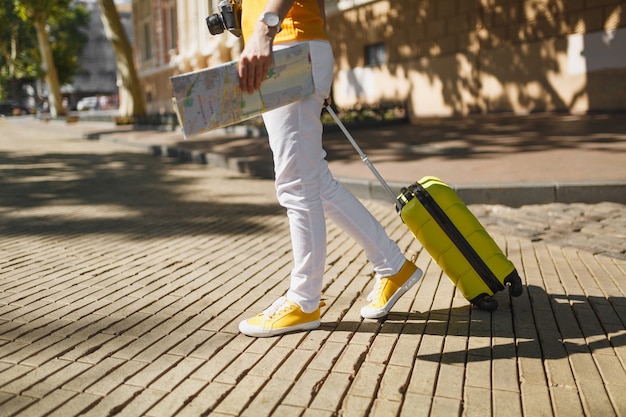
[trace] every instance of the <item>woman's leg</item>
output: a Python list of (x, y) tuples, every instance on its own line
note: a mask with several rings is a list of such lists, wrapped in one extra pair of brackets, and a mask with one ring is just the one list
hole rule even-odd
[(320, 188), (320, 171), (324, 164), (325, 153), (322, 148), (322, 126), (320, 115), (324, 98), (328, 96), (332, 82), (333, 62), (332, 50), (328, 42), (309, 42), (316, 91), (313, 96), (301, 101), (264, 113), (263, 117), (268, 133), (274, 161), (276, 191), (279, 203), (286, 208), (290, 227), (294, 264), (287, 298), (301, 307), (304, 312), (310, 312), (319, 308), (326, 254), (326, 226)]

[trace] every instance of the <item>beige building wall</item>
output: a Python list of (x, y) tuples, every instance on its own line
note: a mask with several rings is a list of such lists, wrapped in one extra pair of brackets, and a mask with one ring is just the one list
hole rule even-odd
[[(333, 95), (336, 104), (341, 107), (375, 106), (387, 103), (407, 106), (411, 116), (445, 116), (469, 113), (559, 111), (578, 112), (626, 110), (626, 0), (328, 0), (328, 26), (335, 53), (336, 71)], [(368, 64), (367, 52), (382, 46), (386, 57)]]
[[(392, 104), (406, 106), (411, 116), (443, 116), (475, 113), (557, 111), (577, 112), (626, 110), (626, 0), (327, 0), (328, 28), (336, 59), (333, 94), (336, 105), (344, 108)], [(203, 68), (237, 58), (241, 48), (241, 40), (229, 34), (211, 36), (206, 27), (205, 18), (216, 11), (217, 0), (186, 1), (182, 0), (132, 0), (136, 56), (149, 113), (170, 113), (172, 109), (169, 76)], [(374, 59), (366, 56), (374, 49)]]

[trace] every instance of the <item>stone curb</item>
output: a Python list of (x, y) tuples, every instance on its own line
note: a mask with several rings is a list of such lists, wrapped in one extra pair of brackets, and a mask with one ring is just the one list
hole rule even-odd
[[(533, 204), (566, 203), (584, 203), (593, 204), (603, 202), (612, 202), (626, 204), (626, 181), (617, 181), (613, 182), (557, 183), (529, 183), (452, 185), (452, 187), (466, 204), (499, 204), (514, 207)], [(390, 201), (390, 197), (381, 185), (375, 180), (369, 180), (345, 178), (336, 178), (357, 197), (363, 198)], [(398, 191), (408, 184), (390, 183), (392, 189)]]

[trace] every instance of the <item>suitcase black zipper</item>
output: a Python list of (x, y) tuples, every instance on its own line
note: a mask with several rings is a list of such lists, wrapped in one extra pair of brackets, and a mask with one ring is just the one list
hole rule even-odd
[(462, 234), (439, 205), (422, 185), (418, 183), (414, 183), (409, 187), (413, 193), (424, 207), (459, 250), (493, 293), (503, 290), (505, 288)]

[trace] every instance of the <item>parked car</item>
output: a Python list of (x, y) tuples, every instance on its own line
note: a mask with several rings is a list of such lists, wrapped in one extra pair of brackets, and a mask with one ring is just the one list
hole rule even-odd
[(76, 107), (78, 111), (82, 111), (96, 109), (98, 104), (98, 97), (94, 96), (88, 96), (90, 97), (85, 97), (79, 100)]
[(8, 116), (13, 115), (20, 115), (29, 114), (30, 110), (25, 106), (17, 102), (12, 100), (0, 102), (0, 115)]

